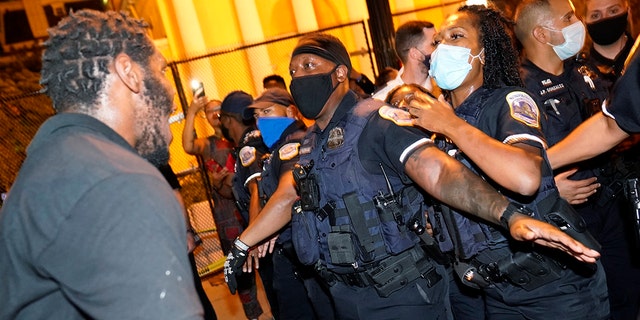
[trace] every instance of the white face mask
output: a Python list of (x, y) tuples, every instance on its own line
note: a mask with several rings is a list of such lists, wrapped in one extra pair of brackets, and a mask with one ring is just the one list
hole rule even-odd
[(432, 78), (434, 78), (438, 86), (444, 90), (453, 90), (460, 86), (472, 68), (471, 64), (468, 56), (472, 57), (471, 62), (477, 58), (482, 60), (480, 56), (484, 50), (484, 48), (475, 56), (471, 54), (471, 50), (465, 47), (455, 46), (443, 44), (439, 44), (431, 56), (431, 61), (429, 73)]
[(566, 27), (562, 28), (562, 30), (558, 30), (546, 27), (542, 28), (553, 31), (562, 33), (565, 40), (565, 42), (559, 45), (554, 45), (547, 42), (548, 45), (550, 45), (561, 60), (565, 60), (571, 57), (576, 55), (582, 48), (584, 44), (586, 33), (585, 27), (581, 21), (576, 21), (576, 22)]

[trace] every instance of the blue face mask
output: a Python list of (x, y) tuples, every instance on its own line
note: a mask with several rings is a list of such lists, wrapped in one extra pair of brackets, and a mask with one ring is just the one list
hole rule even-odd
[(271, 148), (280, 138), (285, 129), (292, 123), (296, 120), (288, 117), (259, 117), (256, 124), (258, 128), (262, 135), (263, 141), (268, 148)]
[(554, 51), (561, 60), (565, 60), (576, 55), (580, 51), (584, 44), (586, 34), (586, 30), (584, 26), (581, 21), (576, 21), (576, 22), (560, 30), (544, 27), (545, 29), (557, 32), (561, 32), (565, 40), (565, 42), (559, 45), (555, 45), (548, 43), (546, 43), (552, 47)]
[(444, 90), (453, 90), (460, 86), (472, 68), (472, 66), (469, 60), (469, 56), (472, 57), (471, 62), (476, 58), (480, 58), (484, 48), (475, 56), (471, 54), (471, 50), (465, 47), (455, 46), (443, 44), (439, 44), (434, 52), (432, 53), (429, 74), (436, 82), (439, 87)]

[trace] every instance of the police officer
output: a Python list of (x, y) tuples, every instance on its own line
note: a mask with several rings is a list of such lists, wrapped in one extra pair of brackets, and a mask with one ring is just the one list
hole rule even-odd
[[(568, 0), (539, 0), (521, 2), (516, 12), (516, 35), (522, 44), (527, 58), (522, 64), (522, 75), (526, 86), (535, 96), (547, 121), (543, 129), (549, 145), (554, 145), (567, 135), (581, 123), (599, 110), (602, 103), (608, 96), (607, 88), (589, 67), (575, 60), (575, 56), (583, 46), (586, 33), (583, 23), (575, 17), (572, 5)], [(625, 313), (636, 315), (640, 270), (632, 266), (628, 239), (625, 235), (623, 220), (623, 186), (616, 181), (617, 170), (610, 154), (577, 165), (578, 171), (562, 168), (556, 169), (556, 181), (562, 195), (572, 201), (576, 209), (585, 220), (588, 228), (598, 241), (603, 244), (601, 261), (607, 274), (607, 280), (612, 318), (628, 318)]]
[(606, 81), (608, 86), (612, 86), (620, 76), (624, 67), (624, 63), (634, 44), (634, 38), (628, 30), (628, 25), (630, 8), (628, 0), (586, 0), (584, 3), (584, 20), (591, 42), (588, 46), (588, 51), (587, 55), (590, 63), (596, 66), (595, 71)]
[[(545, 143), (539, 119), (540, 114), (534, 99), (523, 89), (519, 73), (518, 55), (507, 31), (509, 27), (505, 19), (497, 11), (481, 6), (464, 6), (444, 22), (436, 39), (437, 46), (431, 61), (431, 74), (451, 104), (418, 94), (423, 99), (414, 99), (410, 111), (416, 117), (414, 123), (429, 130), (444, 134), (443, 144), (449, 154), (455, 156), (488, 180), (500, 186), (500, 191), (514, 200), (536, 210), (536, 218), (545, 219), (552, 214), (562, 213), (569, 220), (584, 224), (580, 217), (559, 195), (555, 187), (552, 171), (544, 156)], [(454, 266), (463, 283), (482, 288), (486, 295), (487, 318), (520, 318), (543, 319), (551, 314), (568, 319), (604, 319), (608, 317), (607, 291), (604, 272), (599, 266), (593, 273), (591, 265), (565, 264), (566, 257), (560, 253), (515, 245), (491, 225), (477, 222), (462, 214), (451, 214), (447, 208), (434, 213), (434, 218), (442, 216), (443, 224), (447, 226), (458, 261)], [(570, 293), (563, 289), (568, 286), (580, 288)], [(558, 212), (554, 204), (562, 204), (566, 210)], [(484, 278), (479, 281), (470, 272), (477, 272)], [(580, 233), (584, 238), (593, 240), (589, 233)], [(467, 312), (463, 318), (470, 318), (469, 309), (463, 307)], [(442, 250), (449, 249), (443, 240)]]
[[(253, 103), (253, 97), (244, 91), (233, 91), (222, 100), (219, 116), (222, 134), (228, 140), (234, 143), (235, 147), (234, 154), (236, 159), (235, 164), (235, 172), (232, 183), (232, 191), (241, 214), (248, 225), (249, 219), (250, 185), (255, 184), (255, 179), (262, 169), (261, 160), (268, 151), (262, 140), (260, 133), (255, 127), (253, 119), (244, 119), (244, 113), (247, 107)], [(270, 257), (263, 259), (263, 263), (259, 271), (266, 295), (271, 307), (272, 316), (279, 317), (278, 302), (272, 285), (273, 267)], [(243, 278), (242, 287), (248, 287), (247, 280)], [(252, 281), (255, 282), (255, 278), (251, 277)]]
[(631, 133), (640, 133), (640, 106), (638, 102), (640, 98), (640, 81), (637, 76), (640, 72), (640, 56), (636, 54), (625, 69), (624, 73), (616, 84), (609, 99), (602, 106), (602, 111), (585, 121), (561, 141), (548, 150), (548, 156), (553, 167), (557, 168), (580, 161), (589, 159), (609, 150), (630, 136)]
[[(443, 267), (433, 262), (419, 246), (415, 225), (423, 224), (423, 197), (413, 186), (418, 185), (436, 198), (495, 223), (503, 222), (517, 240), (531, 240), (570, 252), (580, 260), (594, 262), (599, 254), (577, 242), (551, 225), (529, 217), (477, 176), (441, 151), (419, 130), (398, 125), (391, 120), (383, 119), (377, 112), (382, 103), (372, 99), (358, 101), (348, 87), (348, 75), (351, 64), (346, 49), (337, 38), (324, 34), (312, 34), (302, 38), (293, 52), (290, 67), (292, 77), (291, 92), (303, 116), (317, 120), (301, 144), (299, 166), (282, 177), (278, 187), (259, 215), (237, 240), (225, 263), (225, 278), (231, 290), (235, 290), (235, 277), (247, 257), (247, 250), (269, 236), (293, 218), (292, 235), (297, 255), (301, 262), (314, 266), (328, 284), (340, 319), (367, 319), (376, 318), (413, 319), (417, 317), (451, 318), (447, 296), (448, 279)], [(300, 200), (291, 216), (280, 214), (291, 209), (298, 198), (296, 187), (300, 190)]]
[[(300, 142), (306, 131), (306, 127), (300, 115), (290, 94), (285, 90), (278, 88), (272, 88), (264, 91), (245, 111), (245, 118), (255, 118), (264, 142), (269, 149), (269, 156), (264, 162), (264, 168), (251, 191), (251, 203), (259, 198), (259, 210), (267, 201), (275, 191), (283, 174), (292, 170), (294, 165), (298, 160)], [(295, 253), (291, 239), (291, 227), (288, 225), (276, 235), (275, 246), (272, 257), (273, 261), (273, 286), (276, 293), (279, 306), (280, 319), (333, 319), (333, 306), (328, 294), (320, 285), (311, 268), (300, 263)], [(248, 271), (253, 266), (250, 258), (247, 262)], [(283, 214), (290, 215), (289, 210)], [(249, 210), (255, 210), (253, 206)]]

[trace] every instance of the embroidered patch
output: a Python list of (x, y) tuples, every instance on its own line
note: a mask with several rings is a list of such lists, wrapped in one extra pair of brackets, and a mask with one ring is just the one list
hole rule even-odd
[(256, 159), (256, 149), (253, 147), (249, 146), (245, 146), (239, 151), (238, 155), (240, 159), (241, 164), (245, 167), (247, 167), (251, 165)]
[(339, 147), (343, 145), (344, 141), (344, 129), (340, 127), (336, 127), (330, 130), (328, 139), (327, 143), (327, 147), (330, 149), (334, 149)]
[(389, 120), (393, 122), (399, 126), (412, 126), (413, 124), (411, 114), (407, 111), (389, 106), (381, 106), (378, 110), (380, 116), (384, 119)]
[(506, 96), (506, 100), (509, 105), (512, 118), (528, 126), (536, 128), (540, 128), (539, 119), (539, 111), (537, 106), (533, 99), (526, 93), (521, 91), (515, 91), (510, 93)]
[(288, 143), (284, 145), (279, 149), (279, 156), (281, 160), (290, 160), (297, 156), (299, 153), (299, 149), (300, 143)]

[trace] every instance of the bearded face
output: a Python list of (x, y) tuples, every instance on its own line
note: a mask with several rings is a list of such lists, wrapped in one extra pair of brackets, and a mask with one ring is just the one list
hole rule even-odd
[(168, 163), (169, 157), (169, 145), (172, 139), (172, 135), (169, 126), (168, 120), (173, 108), (173, 95), (168, 80), (163, 77), (153, 76), (147, 72), (143, 82), (144, 86), (141, 100), (138, 107), (135, 112), (136, 122), (136, 136), (138, 137), (135, 147), (139, 154), (155, 166)]

